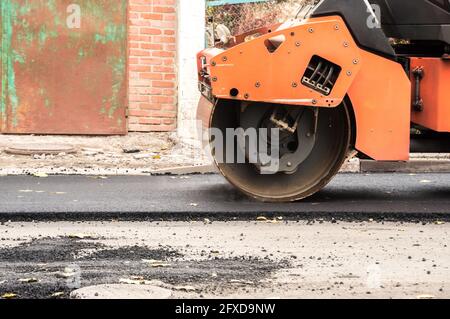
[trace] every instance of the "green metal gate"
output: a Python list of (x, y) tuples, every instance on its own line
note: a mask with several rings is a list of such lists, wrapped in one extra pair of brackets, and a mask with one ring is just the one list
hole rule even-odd
[(0, 132), (6, 133), (65, 134), (126, 134), (127, 75), (127, 0), (0, 0), (1, 20), (0, 26), (1, 42), (0, 68), (1, 80), (0, 113)]

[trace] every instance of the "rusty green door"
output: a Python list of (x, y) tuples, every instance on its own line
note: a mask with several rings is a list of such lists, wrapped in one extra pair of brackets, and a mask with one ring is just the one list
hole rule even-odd
[(127, 74), (127, 0), (1, 0), (1, 21), (0, 25), (1, 43), (1, 70), (0, 131), (4, 133), (67, 134), (126, 134)]

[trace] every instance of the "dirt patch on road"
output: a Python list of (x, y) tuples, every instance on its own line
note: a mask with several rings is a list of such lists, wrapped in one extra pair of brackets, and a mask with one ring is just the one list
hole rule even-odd
[(74, 261), (76, 257), (81, 251), (93, 249), (98, 249), (102, 248), (102, 245), (95, 243), (69, 239), (70, 238), (43, 238), (34, 240), (28, 243), (24, 243), (16, 247), (0, 249), (0, 262), (7, 263), (46, 263), (61, 262)]
[(203, 292), (219, 291), (225, 289), (227, 285), (237, 285), (242, 284), (256, 286), (275, 271), (288, 266), (288, 262), (280, 261), (276, 262), (266, 258), (249, 257), (219, 258), (213, 253), (206, 256), (204, 260), (193, 260), (185, 258), (182, 253), (168, 246), (155, 249), (151, 249), (144, 246), (135, 246), (115, 248), (108, 247), (94, 239), (85, 240), (62, 237), (37, 239), (19, 246), (0, 249), (0, 295), (7, 293), (14, 293), (20, 298), (67, 298), (74, 289), (79, 288), (72, 285), (78, 281), (81, 287), (93, 285), (118, 283), (124, 280), (139, 282), (157, 281), (170, 285), (177, 286), (190, 284), (202, 287)]

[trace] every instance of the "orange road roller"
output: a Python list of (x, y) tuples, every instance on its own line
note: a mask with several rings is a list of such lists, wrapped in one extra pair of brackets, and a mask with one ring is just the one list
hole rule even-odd
[(301, 200), (321, 190), (338, 172), (348, 157), (355, 156), (381, 161), (408, 161), (413, 141), (423, 139), (426, 149), (438, 152), (450, 144), (450, 0), (321, 0), (304, 5), (294, 18), (284, 23), (252, 31), (245, 34), (232, 36), (201, 52), (197, 55), (199, 86), (202, 96), (198, 109), (198, 116), (207, 132), (211, 151), (220, 172), (236, 187), (252, 197), (265, 201), (285, 202)]

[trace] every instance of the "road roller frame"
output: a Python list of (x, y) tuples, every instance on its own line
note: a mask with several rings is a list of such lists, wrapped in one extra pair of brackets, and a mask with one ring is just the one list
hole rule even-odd
[[(444, 6), (437, 14), (435, 1), (415, 0), (402, 7), (403, 0), (378, 0), (370, 1), (348, 0), (337, 1), (322, 0), (304, 9), (297, 17), (283, 24), (256, 30), (233, 38), (225, 49), (222, 45), (198, 53), (199, 88), (203, 95), (198, 113), (206, 127), (211, 127), (214, 113), (218, 105), (248, 104), (269, 105), (280, 105), (292, 109), (300, 107), (321, 109), (346, 107), (351, 115), (352, 148), (367, 157), (380, 161), (408, 161), (410, 152), (411, 127), (415, 126), (438, 132), (450, 132), (450, 94), (447, 88), (450, 77), (450, 61), (448, 57), (450, 34), (450, 9)], [(413, 10), (427, 10), (429, 22), (422, 14), (417, 25), (404, 19), (404, 15), (414, 15)], [(440, 22), (432, 24), (441, 31), (438, 40), (428, 25), (439, 17)], [(289, 124), (271, 119), (281, 130), (289, 128)], [(387, 36), (411, 37), (395, 41)], [(375, 14), (381, 9), (381, 17)], [(403, 24), (396, 24), (396, 18)], [(415, 40), (412, 36), (421, 37)]]

